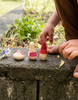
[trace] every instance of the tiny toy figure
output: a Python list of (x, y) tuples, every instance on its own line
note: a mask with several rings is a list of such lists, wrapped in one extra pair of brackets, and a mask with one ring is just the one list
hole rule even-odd
[(10, 55), (11, 51), (9, 48), (6, 50), (4, 49), (0, 49), (0, 59), (4, 58)]
[(14, 59), (19, 60), (23, 60), (25, 56), (19, 49), (17, 52), (13, 54)]
[(46, 60), (47, 56), (47, 47), (46, 43), (43, 43), (40, 50), (40, 55), (39, 56), (40, 60)]
[(33, 42), (32, 41), (29, 45), (28, 58), (31, 60), (36, 60), (37, 56), (36, 48), (35, 47), (35, 43)]

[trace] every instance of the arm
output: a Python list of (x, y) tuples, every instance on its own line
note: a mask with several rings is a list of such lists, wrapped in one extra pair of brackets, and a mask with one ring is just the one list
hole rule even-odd
[(54, 27), (60, 22), (60, 18), (56, 10), (55, 10), (51, 17), (50, 18), (48, 22), (49, 23), (53, 25)]

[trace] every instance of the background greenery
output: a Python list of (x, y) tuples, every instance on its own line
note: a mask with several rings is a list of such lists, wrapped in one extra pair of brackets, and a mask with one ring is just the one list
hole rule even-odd
[[(34, 41), (37, 45), (37, 40), (41, 32), (45, 26), (48, 20), (51, 16), (55, 9), (55, 7), (54, 0), (26, 0), (22, 1), (19, 1), (20, 2), (25, 3), (25, 7), (23, 8), (24, 10), (24, 14), (22, 15), (23, 16), (15, 20), (14, 24), (11, 26), (12, 28), (7, 35), (4, 36), (3, 43), (2, 42), (3, 46), (9, 46), (14, 47), (19, 46), (24, 47), (28, 47), (28, 45), (30, 41)], [(64, 30), (62, 26), (61, 27), (61, 23), (59, 23), (59, 24), (55, 29), (54, 36), (54, 40), (53, 45), (55, 45), (65, 40), (64, 35)], [(13, 0), (12, 2), (19, 2), (17, 1), (19, 0)], [(11, 2), (11, 1), (6, 0), (6, 2)], [(52, 45), (48, 42), (47, 43), (48, 45)], [(38, 44), (37, 47), (39, 47)]]
[(1, 16), (8, 12), (12, 10), (18, 6), (22, 3), (24, 3), (24, 1), (22, 0), (0, 0), (0, 16)]

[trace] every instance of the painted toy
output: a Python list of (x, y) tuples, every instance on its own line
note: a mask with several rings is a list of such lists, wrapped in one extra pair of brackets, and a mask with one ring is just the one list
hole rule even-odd
[(20, 50), (19, 48), (18, 51), (13, 54), (14, 59), (19, 60), (23, 60), (25, 56)]
[(31, 60), (36, 60), (37, 56), (37, 54), (35, 44), (34, 42), (31, 42), (29, 45), (28, 58)]
[(43, 43), (40, 50), (40, 55), (39, 56), (40, 60), (46, 60), (47, 56), (47, 47), (46, 43)]

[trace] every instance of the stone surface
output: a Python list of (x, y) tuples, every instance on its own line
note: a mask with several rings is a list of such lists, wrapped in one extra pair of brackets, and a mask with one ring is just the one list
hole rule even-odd
[(56, 81), (56, 77), (54, 81), (47, 82), (43, 81), (40, 82), (40, 89), (39, 100), (78, 100), (78, 79), (72, 78), (71, 77), (68, 81), (68, 79), (64, 81), (59, 81), (61, 82)]
[[(11, 48), (11, 55), (8, 57), (1, 60), (0, 61), (0, 74), (1, 78), (0, 83), (0, 88), (4, 94), (6, 98), (6, 99), (3, 99), (4, 98), (3, 95), (1, 95), (0, 96), (1, 100), (77, 100), (78, 98), (78, 79), (76, 79), (73, 77), (73, 73), (74, 69), (78, 62), (78, 57), (77, 57), (72, 60), (64, 59), (60, 54), (58, 59), (57, 55), (50, 55), (48, 54), (46, 61), (41, 61), (38, 56), (37, 61), (32, 61), (28, 59), (28, 49), (26, 48), (22, 48), (20, 49), (25, 55), (25, 59), (21, 61), (16, 61), (13, 57), (13, 53), (15, 53), (18, 49), (19, 48)], [(59, 68), (59, 66), (61, 62), (62, 59), (65, 62), (64, 65)], [(6, 92), (9, 90), (11, 92), (10, 88), (12, 88), (12, 93)], [(39, 56), (39, 49), (37, 49), (38, 54)], [(1, 93), (1, 91), (0, 90), (0, 95)], [(9, 95), (9, 99), (7, 99), (8, 98)]]
[(36, 89), (37, 85), (36, 87), (36, 81), (29, 81), (31, 80), (23, 81), (14, 81), (7, 79), (4, 77), (0, 77), (0, 100), (36, 100), (36, 94), (37, 96), (36, 91), (37, 91)]
[[(25, 55), (25, 59), (22, 61), (18, 61), (14, 60), (13, 55), (13, 53), (17, 51), (18, 49), (19, 48), (14, 48), (10, 50), (13, 52), (11, 52), (11, 56), (7, 57), (7, 58), (0, 60), (0, 75), (2, 75), (11, 78), (9, 79), (17, 80), (21, 79), (22, 80), (28, 80), (26, 79), (35, 80), (40, 80), (49, 81), (53, 81), (56, 76), (58, 78), (55, 80), (59, 81), (63, 81), (66, 80), (71, 76), (72, 78), (73, 72), (73, 71), (75, 67), (77, 64), (78, 58), (76, 58), (72, 60), (64, 59), (61, 55), (60, 58), (57, 58), (57, 55), (48, 55), (47, 59), (45, 60), (47, 61), (40, 61), (39, 56), (36, 61), (31, 61), (29, 60), (27, 54), (28, 56), (28, 49), (25, 48), (21, 49), (20, 49)], [(59, 66), (61, 62), (62, 59), (65, 62), (63, 66), (59, 68)], [(38, 55), (39, 53), (39, 49), (37, 49)]]

